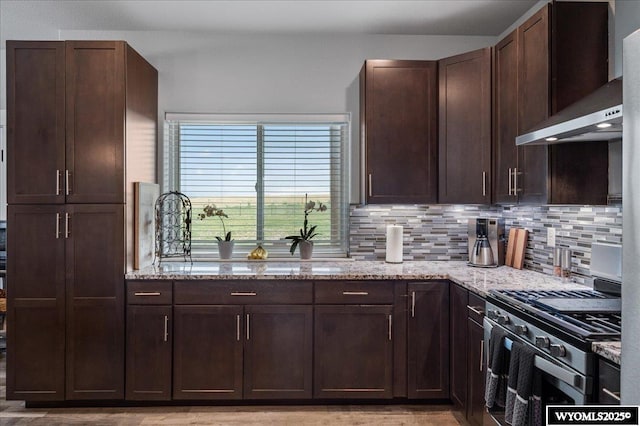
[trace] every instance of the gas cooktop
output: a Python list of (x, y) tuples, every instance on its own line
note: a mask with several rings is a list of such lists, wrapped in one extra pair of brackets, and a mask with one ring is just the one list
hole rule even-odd
[(494, 290), (489, 293), (489, 298), (501, 304), (503, 308), (507, 310), (511, 309), (513, 313), (522, 312), (544, 323), (548, 323), (582, 341), (593, 340), (619, 340), (621, 335), (621, 305), (619, 297), (592, 290)]

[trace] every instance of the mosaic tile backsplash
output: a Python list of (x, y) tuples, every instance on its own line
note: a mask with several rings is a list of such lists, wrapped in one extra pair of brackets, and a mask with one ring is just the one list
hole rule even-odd
[(514, 225), (529, 230), (529, 238), (525, 255), (525, 268), (552, 274), (552, 248), (547, 245), (547, 227), (556, 228), (556, 245), (571, 248), (573, 255), (572, 273), (578, 282), (585, 282), (590, 276), (591, 243), (595, 242), (622, 243), (622, 210), (620, 206), (498, 206), (458, 205), (370, 205), (366, 206), (352, 206), (350, 210), (350, 255), (356, 260), (385, 260), (386, 226), (390, 223), (404, 226), (404, 260), (467, 260), (467, 222), (469, 218), (482, 217), (502, 217), (505, 221), (505, 233)]

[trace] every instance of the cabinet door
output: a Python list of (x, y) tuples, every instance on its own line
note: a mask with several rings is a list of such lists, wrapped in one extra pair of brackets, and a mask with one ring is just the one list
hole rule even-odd
[(8, 136), (7, 196), (9, 204), (47, 204), (64, 203), (65, 198), (62, 189), (62, 177), (65, 167), (65, 129), (64, 125), (65, 109), (65, 59), (64, 42), (29, 42), (7, 41), (7, 112)]
[(434, 203), (437, 199), (437, 64), (431, 61), (405, 61), (371, 60), (366, 62), (360, 78), (361, 90), (361, 136), (365, 142), (367, 203)]
[(621, 401), (620, 398), (620, 367), (599, 358), (598, 363), (598, 383), (597, 402), (601, 404), (615, 405), (619, 405)]
[(485, 389), (485, 374), (486, 368), (484, 358), (484, 354), (483, 329), (481, 325), (470, 319), (468, 321), (468, 340), (469, 344), (468, 357), (468, 380), (469, 388), (467, 410), (467, 419), (471, 425), (483, 425), (483, 418), (486, 412), (484, 399)]
[(63, 231), (66, 236), (66, 327), (67, 331), (66, 372), (66, 399), (122, 399), (124, 395), (124, 244), (124, 205), (100, 205), (67, 205)]
[(64, 241), (56, 231), (59, 226), (62, 208), (50, 205), (34, 206), (8, 206), (7, 242), (9, 255), (7, 261), (8, 304), (7, 331), (7, 399), (38, 401), (64, 400), (64, 361), (65, 357), (64, 300), (65, 285), (64, 276)]
[(450, 335), (451, 349), (450, 354), (451, 384), (450, 389), (452, 401), (460, 408), (466, 407), (467, 399), (467, 387), (468, 383), (467, 370), (467, 307), (469, 299), (467, 290), (457, 285), (450, 285)]
[(410, 283), (408, 287), (410, 303), (408, 329), (408, 398), (449, 398), (449, 286), (447, 282), (436, 281), (424, 283)]
[[(518, 134), (524, 133), (548, 117), (550, 110), (550, 83), (550, 27), (549, 22), (550, 6), (546, 5), (538, 12), (526, 21), (518, 30)], [(529, 146), (518, 149), (518, 173), (516, 177), (517, 188), (521, 202), (528, 203), (546, 203), (548, 191), (548, 148), (544, 146)]]
[(314, 398), (391, 398), (393, 394), (392, 389), (392, 371), (393, 367), (392, 346), (392, 305), (326, 305), (315, 307), (314, 336)]
[(490, 203), (491, 197), (491, 48), (486, 48), (445, 59), (439, 61), (439, 203)]
[(171, 400), (172, 333), (171, 328), (173, 324), (172, 317), (172, 307), (164, 305), (130, 305), (127, 309), (127, 320), (126, 379), (126, 400)]
[(124, 179), (125, 51), (123, 42), (99, 41), (66, 41), (66, 167), (69, 172), (69, 193), (66, 199), (68, 203), (124, 203)]
[(249, 399), (306, 399), (312, 397), (312, 324), (313, 318), (311, 305), (285, 305), (281, 306), (245, 306), (245, 332), (243, 337), (245, 341), (244, 368), (244, 398)]
[(190, 400), (201, 399), (242, 399), (243, 350), (242, 331), (244, 322), (242, 306), (228, 305), (183, 305), (174, 307), (174, 335), (173, 398)]
[(515, 139), (518, 134), (518, 80), (517, 67), (518, 61), (517, 32), (514, 31), (497, 44), (494, 51), (494, 108), (493, 112), (494, 126), (494, 171), (493, 175), (494, 183), (494, 201), (498, 203), (513, 203), (517, 201), (517, 193), (514, 183), (514, 173), (517, 173), (518, 149), (515, 143)]

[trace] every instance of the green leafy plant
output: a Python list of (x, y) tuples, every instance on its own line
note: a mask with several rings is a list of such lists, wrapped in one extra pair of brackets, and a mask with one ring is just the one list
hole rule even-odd
[(222, 224), (223, 228), (223, 232), (225, 236), (224, 240), (218, 236), (214, 237), (219, 241), (232, 241), (231, 231), (227, 232), (226, 227), (224, 222), (224, 218), (228, 218), (228, 215), (221, 209), (217, 208), (215, 204), (206, 205), (203, 209), (204, 213), (199, 213), (198, 216), (201, 221), (208, 217), (218, 217)]
[(303, 228), (300, 229), (299, 235), (291, 235), (284, 238), (292, 241), (290, 252), (293, 256), (297, 247), (301, 241), (309, 241), (319, 234), (315, 232), (317, 225), (309, 227), (308, 220), (309, 214), (314, 211), (323, 212), (327, 210), (327, 206), (320, 202), (308, 201), (308, 197), (305, 193), (305, 202), (304, 217)]

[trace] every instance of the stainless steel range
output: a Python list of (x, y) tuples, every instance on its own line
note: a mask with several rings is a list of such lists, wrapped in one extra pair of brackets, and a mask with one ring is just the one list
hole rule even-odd
[(486, 342), (488, 342), (492, 327), (501, 327), (506, 334), (505, 345), (509, 349), (512, 341), (518, 340), (530, 346), (536, 353), (535, 366), (542, 374), (547, 389), (548, 403), (586, 404), (594, 401), (594, 381), (597, 380), (596, 359), (591, 349), (591, 343), (595, 341), (621, 340), (621, 308), (618, 285), (607, 281), (597, 280), (594, 288), (614, 286), (616, 294), (610, 294), (594, 290), (567, 290), (553, 291), (531, 290), (499, 290), (490, 292), (487, 299), (487, 314), (484, 325)]

